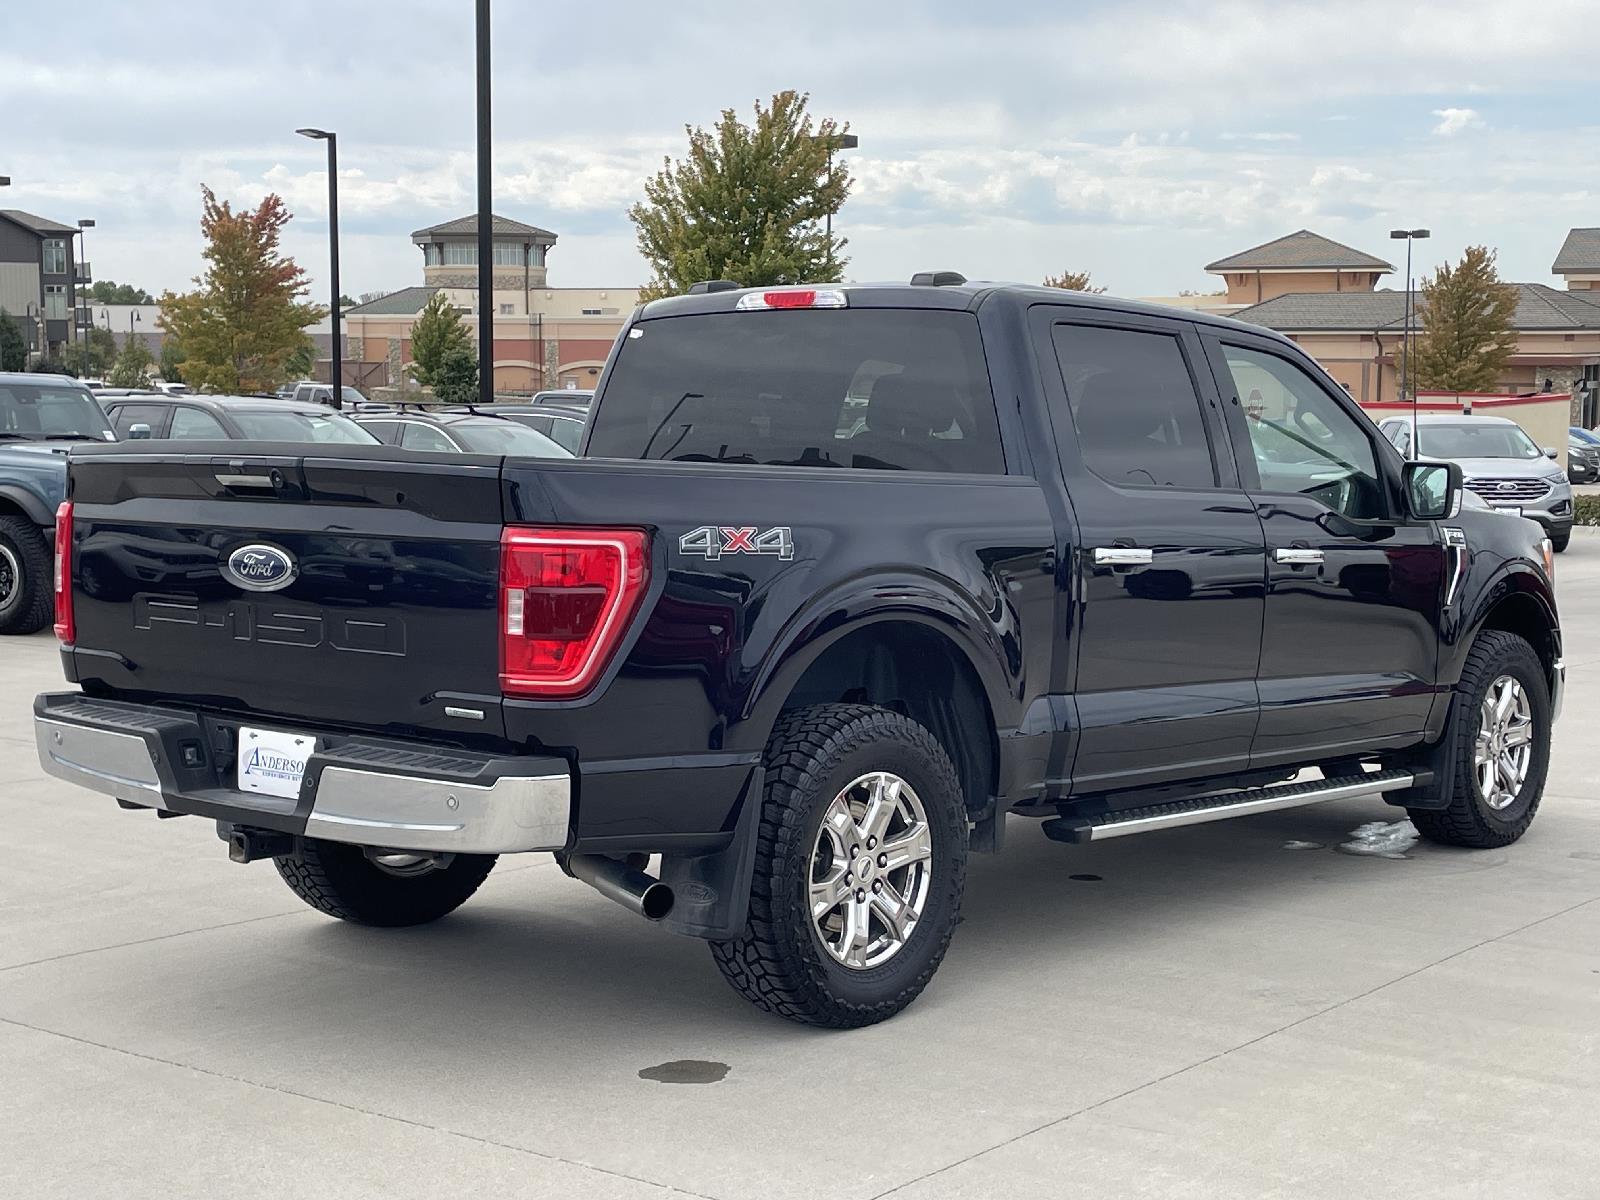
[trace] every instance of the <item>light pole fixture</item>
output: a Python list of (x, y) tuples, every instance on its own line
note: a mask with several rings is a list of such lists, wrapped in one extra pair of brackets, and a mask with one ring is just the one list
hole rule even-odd
[(329, 200), (329, 243), (330, 251), (332, 332), (330, 398), (334, 410), (342, 409), (343, 374), (341, 293), (339, 273), (338, 206), (337, 177), (337, 138), (334, 132), (313, 128), (298, 128), (295, 133), (314, 140), (324, 140), (327, 144), (327, 165)]
[[(87, 274), (86, 230), (96, 226), (95, 219), (79, 219), (77, 223), (79, 234), (79, 258), (69, 282), (73, 309), (73, 331), (74, 345), (77, 341), (80, 323), (78, 319), (79, 300), (78, 277), (80, 273)], [(82, 368), (86, 374), (88, 370), (89, 331), (87, 327), (82, 330), (83, 346)]]
[(1412, 280), (1412, 245), (1415, 240), (1426, 239), (1431, 236), (1429, 229), (1395, 229), (1390, 232), (1391, 239), (1407, 241), (1406, 264), (1406, 290), (1404, 310), (1403, 343), (1403, 368), (1400, 380), (1402, 402), (1408, 395), (1412, 405), (1412, 458), (1420, 456), (1420, 437), (1418, 417), (1418, 404), (1415, 392), (1415, 374), (1413, 362), (1412, 328), (1415, 308)]
[(478, 288), (478, 385), (480, 402), (487, 405), (493, 402), (494, 337), (492, 176), (491, 101), (491, 25), (490, 0), (475, 0), (476, 81), (477, 254)]
[[(828, 141), (828, 173), (830, 177), (833, 163), (833, 155), (835, 150), (856, 149), (859, 145), (858, 135), (847, 133), (832, 136)], [(831, 227), (832, 211), (825, 215), (825, 231), (831, 241)]]
[(9, 186), (11, 182), (10, 176), (0, 176), (0, 186)]

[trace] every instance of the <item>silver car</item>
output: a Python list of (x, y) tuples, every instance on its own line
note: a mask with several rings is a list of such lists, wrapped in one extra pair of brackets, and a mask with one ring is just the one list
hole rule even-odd
[(1416, 417), (1418, 445), (1413, 446), (1412, 417), (1389, 417), (1380, 423), (1380, 430), (1407, 457), (1435, 458), (1459, 462), (1465, 477), (1465, 486), (1493, 508), (1535, 520), (1543, 526), (1556, 551), (1565, 550), (1570, 540), (1574, 512), (1571, 487), (1553, 448), (1541, 449), (1516, 422), (1504, 417), (1428, 414)]

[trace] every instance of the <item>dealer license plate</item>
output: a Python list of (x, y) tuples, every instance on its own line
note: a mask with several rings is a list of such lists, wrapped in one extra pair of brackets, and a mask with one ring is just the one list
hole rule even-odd
[(1497, 511), (1516, 516), (1522, 516), (1523, 510), (1521, 506), (1498, 505), (1491, 506)]
[(237, 766), (237, 787), (241, 790), (268, 794), (293, 799), (298, 797), (307, 760), (316, 749), (316, 738), (307, 735), (241, 726), (239, 730)]

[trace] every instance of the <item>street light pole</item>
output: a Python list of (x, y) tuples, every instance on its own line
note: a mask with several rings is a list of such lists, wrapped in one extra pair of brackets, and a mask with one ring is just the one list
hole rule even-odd
[(476, 0), (475, 20), (476, 32), (477, 229), (478, 285), (478, 382), (480, 402), (487, 405), (493, 402), (494, 380), (493, 222), (492, 209), (490, 0)]
[[(854, 149), (860, 145), (858, 135), (846, 133), (829, 139), (828, 148), (828, 174), (831, 179), (834, 150)], [(825, 229), (831, 250), (832, 211), (825, 214)]]
[[(74, 344), (77, 344), (79, 322), (78, 317), (79, 297), (77, 276), (87, 264), (86, 239), (86, 230), (96, 226), (95, 219), (79, 219), (77, 223), (79, 231), (79, 258), (69, 279), (69, 292), (72, 302), (72, 319)], [(89, 331), (86, 327), (83, 331), (83, 356), (81, 362), (82, 369), (86, 374), (88, 370)]]
[(295, 131), (298, 135), (327, 142), (327, 166), (329, 197), (329, 228), (332, 332), (330, 397), (332, 406), (336, 411), (342, 409), (343, 370), (341, 292), (339, 272), (338, 203), (337, 176), (337, 138), (334, 132), (311, 128), (302, 128)]
[(1402, 239), (1407, 241), (1406, 264), (1406, 295), (1404, 308), (1403, 349), (1403, 364), (1400, 381), (1402, 399), (1409, 395), (1412, 406), (1412, 458), (1420, 457), (1420, 436), (1418, 416), (1418, 403), (1415, 389), (1414, 352), (1412, 330), (1415, 309), (1412, 279), (1412, 245), (1415, 240), (1430, 238), (1431, 234), (1429, 229), (1391, 229), (1390, 239)]

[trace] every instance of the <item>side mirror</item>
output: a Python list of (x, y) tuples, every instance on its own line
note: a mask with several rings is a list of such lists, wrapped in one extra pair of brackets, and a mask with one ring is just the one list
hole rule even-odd
[(134, 423), (129, 426), (127, 435), (130, 440), (150, 439), (151, 435), (151, 427), (146, 423)]
[(1558, 450), (1554, 447), (1544, 447), (1543, 452), (1546, 457), (1554, 460), (1558, 458)]
[(1460, 510), (1465, 479), (1459, 464), (1447, 462), (1410, 461), (1404, 464), (1403, 477), (1407, 508), (1411, 517), (1418, 520), (1436, 520), (1454, 517)]

